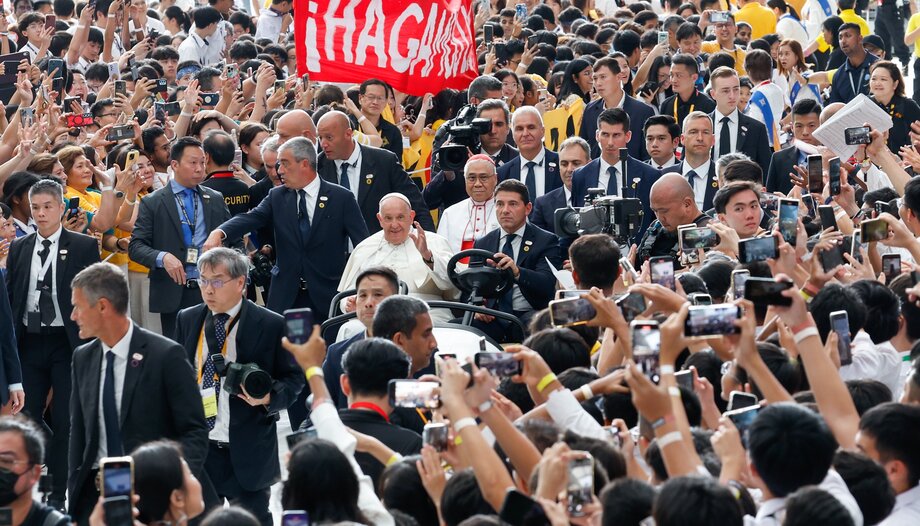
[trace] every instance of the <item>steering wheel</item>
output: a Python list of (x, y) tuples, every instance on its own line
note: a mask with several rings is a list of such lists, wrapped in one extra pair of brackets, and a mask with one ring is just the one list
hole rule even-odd
[[(494, 254), (486, 250), (478, 249), (468, 249), (455, 254), (447, 263), (448, 276), (453, 285), (465, 293), (479, 295), (484, 298), (495, 298), (500, 296), (513, 285), (514, 280), (513, 273), (510, 268), (500, 269), (485, 264), (485, 260), (493, 258)], [(470, 257), (470, 266), (459, 273), (456, 268), (458, 262), (465, 257)]]

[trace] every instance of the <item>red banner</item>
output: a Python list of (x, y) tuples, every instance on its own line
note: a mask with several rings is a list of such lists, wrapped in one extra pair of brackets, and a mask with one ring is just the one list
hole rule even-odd
[(435, 93), (445, 88), (465, 89), (478, 74), (473, 31), (473, 18), (470, 0), (294, 0), (296, 49), (298, 75), (309, 73), (311, 80), (330, 82), (359, 83), (372, 77), (385, 81), (401, 92), (416, 95)]

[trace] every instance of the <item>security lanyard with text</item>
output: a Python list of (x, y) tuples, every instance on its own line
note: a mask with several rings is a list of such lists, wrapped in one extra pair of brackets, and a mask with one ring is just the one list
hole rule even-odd
[(184, 202), (178, 193), (174, 193), (174, 197), (179, 205), (180, 210), (181, 210), (185, 220), (184, 224), (188, 226), (193, 236), (196, 228), (199, 203), (198, 195), (197, 192), (192, 192), (195, 194), (192, 200), (193, 202), (193, 216), (189, 218)]

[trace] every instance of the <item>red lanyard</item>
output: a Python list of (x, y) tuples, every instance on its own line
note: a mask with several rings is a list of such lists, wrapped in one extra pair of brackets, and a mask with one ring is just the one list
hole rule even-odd
[(388, 423), (390, 422), (389, 418), (386, 412), (381, 408), (375, 404), (368, 402), (356, 402), (351, 405), (349, 409), (368, 409), (376, 412)]

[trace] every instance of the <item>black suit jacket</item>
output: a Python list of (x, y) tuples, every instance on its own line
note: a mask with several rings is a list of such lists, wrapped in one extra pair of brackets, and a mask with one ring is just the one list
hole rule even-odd
[[(772, 144), (769, 140), (766, 128), (764, 124), (757, 120), (739, 112), (738, 135), (736, 139), (735, 152), (745, 153), (751, 160), (763, 167), (768, 166), (773, 153)], [(715, 110), (708, 115), (713, 119), (714, 131), (719, 127), (721, 127), (721, 123), (715, 121), (717, 118)], [(711, 152), (715, 153), (715, 147)]]
[[(67, 230), (62, 228), (58, 246), (57, 266), (55, 278), (58, 304), (70, 344), (74, 348), (85, 341), (79, 338), (79, 328), (70, 318), (73, 308), (71, 296), (71, 283), (76, 274), (92, 264), (100, 261), (98, 243), (95, 238)], [(13, 240), (8, 257), (8, 270), (6, 276), (14, 326), (21, 327), (23, 318), (30, 307), (27, 303), (29, 282), (34, 249), (38, 234), (34, 233)]]
[[(304, 373), (280, 344), (285, 328), (284, 317), (243, 298), (236, 330), (236, 362), (242, 364), (254, 363), (271, 375), (273, 381), (269, 408), (253, 407), (236, 397), (230, 397), (230, 419), (229, 428), (231, 448), (230, 457), (237, 478), (244, 489), (254, 491), (268, 487), (280, 478), (277, 444), (276, 415), (280, 410), (289, 408), (305, 385)], [(176, 326), (176, 339), (184, 348), (197, 378), (198, 359), (197, 354), (198, 344), (206, 319), (212, 315), (206, 305), (202, 304), (179, 311)]]
[(16, 331), (19, 324), (13, 320), (5, 279), (0, 279), (0, 405), (5, 405), (9, 400), (9, 385), (23, 382), (20, 363), (17, 350)]
[(554, 219), (556, 210), (560, 208), (564, 208), (568, 206), (566, 200), (564, 187), (560, 187), (539, 197), (535, 200), (532, 211), (529, 218), (532, 223), (536, 226), (551, 233), (555, 231)]
[[(170, 184), (163, 187), (141, 200), (136, 221), (129, 245), (129, 255), (132, 260), (150, 269), (149, 276), (151, 290), (155, 292), (150, 295), (150, 311), (154, 313), (167, 313), (179, 311), (183, 291), (183, 287), (174, 282), (164, 268), (157, 268), (156, 260), (159, 253), (165, 251), (184, 262), (187, 249), (175, 197)], [(205, 221), (206, 233), (210, 234), (219, 225), (230, 218), (230, 213), (222, 194), (208, 187), (199, 185), (198, 189)], [(229, 242), (238, 241), (241, 236), (227, 238)]]
[[(145, 443), (160, 439), (169, 439), (181, 443), (184, 457), (193, 473), (201, 475), (208, 448), (208, 430), (204, 414), (201, 395), (193, 372), (180, 345), (173, 341), (134, 325), (125, 373), (120, 413), (120, 426), (124, 449), (127, 453)], [(101, 342), (97, 339), (79, 347), (74, 352), (72, 367), (71, 424), (69, 455), (70, 473), (68, 487), (69, 495), (80, 495), (84, 484), (96, 484), (89, 476), (98, 454), (99, 436), (101, 367), (103, 358)], [(71, 498), (71, 515), (80, 515), (73, 507), (81, 499)]]
[[(719, 188), (716, 172), (715, 162), (711, 161), (709, 164), (709, 169), (705, 186), (706, 188), (702, 210), (707, 210), (713, 207), (712, 200)], [(673, 166), (663, 169), (661, 173), (664, 174), (671, 173), (682, 174), (684, 167), (684, 163), (682, 160), (681, 162)]]
[[(457, 172), (453, 180), (447, 180), (443, 171), (438, 171), (425, 186), (422, 192), (423, 198), (427, 206), (431, 209), (445, 209), (469, 197), (466, 191), (464, 175)], [(518, 149), (506, 143), (492, 159), (496, 162), (496, 167), (499, 168), (519, 155)]]
[(774, 153), (770, 162), (769, 167), (765, 179), (765, 186), (767, 191), (771, 193), (776, 192), (780, 192), (787, 194), (793, 187), (789, 174), (794, 172), (794, 168), (797, 164), (799, 152), (798, 148), (793, 146)]
[[(559, 158), (558, 154), (544, 147), (544, 194), (562, 186), (562, 181), (559, 172)], [(519, 155), (497, 169), (498, 183), (508, 179), (521, 179), (521, 157)], [(531, 203), (539, 196), (530, 196)]]
[[(634, 239), (638, 243), (649, 224), (656, 218), (650, 207), (650, 188), (657, 181), (661, 174), (657, 169), (630, 156), (627, 160), (627, 177), (632, 183), (622, 197), (639, 198), (643, 207), (643, 218), (641, 226)], [(594, 159), (589, 163), (580, 167), (572, 174), (572, 197), (573, 205), (577, 207), (583, 206), (588, 189), (599, 186), (600, 159)], [(617, 163), (616, 167), (619, 173), (621, 163)], [(617, 180), (617, 189), (621, 185), (621, 181)]]
[[(644, 127), (646, 120), (656, 114), (656, 109), (650, 105), (626, 94), (622, 109), (629, 115), (630, 123), (631, 138), (627, 145), (629, 155), (637, 159), (644, 160), (649, 158), (645, 145)], [(583, 114), (579, 136), (586, 140), (591, 148), (591, 158), (597, 158), (600, 154), (596, 138), (597, 124), (597, 119), (604, 109), (604, 99), (598, 99), (586, 105)]]
[[(546, 261), (547, 257), (555, 268), (560, 268), (562, 263), (557, 236), (540, 228), (528, 223), (525, 228), (516, 259), (516, 263), (520, 270), (520, 275), (516, 283), (524, 297), (534, 310), (541, 310), (547, 307), (549, 301), (553, 299), (556, 280)], [(493, 253), (501, 252), (501, 237), (505, 233), (503, 229), (499, 228), (490, 232), (475, 242), (474, 248), (487, 250)], [(506, 293), (512, 294), (514, 289), (509, 289)]]
[(284, 186), (274, 187), (256, 208), (244, 214), (237, 215), (219, 227), (229, 239), (234, 239), (248, 232), (272, 225), (274, 229), (276, 262), (266, 307), (279, 313), (293, 306), (300, 288), (300, 279), (306, 280), (309, 297), (317, 311), (313, 317), (319, 322), (325, 319), (332, 298), (335, 294), (347, 261), (348, 239), (356, 246), (369, 234), (352, 192), (340, 186), (321, 180), (319, 194), (312, 215), (310, 236), (303, 240), (299, 226), (296, 191)]
[(343, 373), (342, 362), (345, 353), (351, 345), (365, 339), (365, 333), (363, 331), (346, 340), (334, 343), (329, 346), (323, 366), (324, 379), (331, 399), (338, 408), (343, 409), (347, 407), (347, 400), (341, 389), (340, 377)]
[[(387, 194), (394, 192), (402, 193), (409, 199), (416, 214), (416, 219), (425, 231), (434, 231), (435, 227), (429, 211), (422, 198), (419, 188), (408, 176), (402, 166), (399, 158), (387, 150), (362, 145), (358, 145), (361, 149), (359, 186), (357, 201), (369, 233), (372, 234), (382, 230), (376, 216), (379, 210), (379, 200)], [(335, 184), (340, 183), (340, 174), (333, 160), (327, 159), (324, 152), (319, 154), (317, 161), (319, 175), (327, 182)]]

